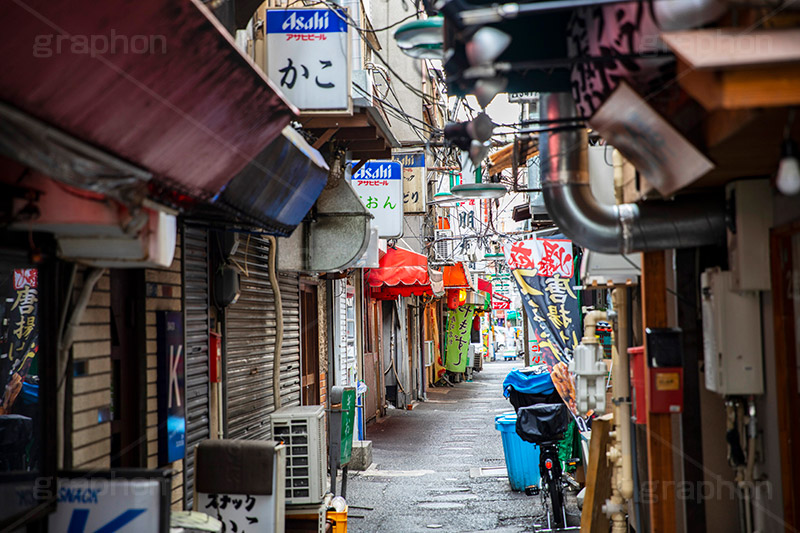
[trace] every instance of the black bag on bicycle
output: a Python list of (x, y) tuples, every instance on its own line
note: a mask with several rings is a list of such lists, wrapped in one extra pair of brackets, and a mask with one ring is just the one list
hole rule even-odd
[(556, 404), (546, 404), (542, 403), (519, 408), (517, 413), (516, 432), (525, 441), (538, 444), (562, 439), (572, 419), (567, 407), (562, 401)]

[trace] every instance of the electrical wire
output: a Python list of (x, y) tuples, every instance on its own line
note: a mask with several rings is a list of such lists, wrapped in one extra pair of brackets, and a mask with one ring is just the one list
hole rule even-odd
[(322, 0), (322, 3), (326, 4), (333, 13), (344, 22), (358, 31), (362, 39), (376, 57), (384, 64), (391, 74), (397, 78), (399, 82), (415, 94), (421, 97), (425, 103), (434, 103), (431, 99), (431, 97), (404, 80), (390, 64), (383, 57), (376, 48), (364, 34), (366, 31), (359, 27), (357, 23), (348, 12), (343, 13), (340, 11), (341, 7), (333, 3), (329, 0)]

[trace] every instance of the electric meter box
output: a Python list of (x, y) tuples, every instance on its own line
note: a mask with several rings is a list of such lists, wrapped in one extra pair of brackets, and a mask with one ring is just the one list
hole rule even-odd
[(761, 317), (759, 293), (754, 291), (736, 291), (733, 287), (734, 280), (731, 272), (712, 267), (701, 274), (705, 385), (708, 390), (724, 395), (740, 395), (763, 394), (764, 390)]

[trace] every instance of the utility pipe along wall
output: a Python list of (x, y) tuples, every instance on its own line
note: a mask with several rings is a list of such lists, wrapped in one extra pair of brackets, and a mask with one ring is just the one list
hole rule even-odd
[[(580, 246), (595, 251), (610, 254), (640, 252), (701, 246), (722, 243), (725, 239), (725, 213), (723, 199), (706, 195), (681, 196), (669, 201), (650, 201), (637, 204), (603, 205), (596, 200), (590, 189), (588, 167), (588, 136), (584, 128), (543, 132), (540, 137), (540, 160), (543, 194), (548, 213), (564, 234)], [(540, 116), (544, 121), (576, 116), (577, 111), (570, 93), (553, 93), (540, 96)]]

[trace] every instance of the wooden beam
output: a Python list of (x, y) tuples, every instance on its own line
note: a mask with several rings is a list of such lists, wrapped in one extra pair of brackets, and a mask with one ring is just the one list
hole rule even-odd
[(313, 148), (317, 150), (327, 142), (340, 128), (329, 128), (324, 131), (313, 144)]
[(787, 66), (791, 63), (800, 62), (800, 28), (778, 29), (764, 29), (753, 31), (743, 31), (739, 28), (714, 28), (712, 29), (669, 32), (662, 32), (660, 36), (664, 43), (685, 63), (695, 70), (716, 70), (747, 67), (770, 66)]
[(376, 139), (374, 140), (367, 140), (353, 141), (348, 144), (347, 149), (348, 149), (354, 152), (363, 151), (381, 151), (389, 148), (383, 139)]
[(351, 116), (319, 116), (301, 117), (300, 120), (304, 128), (309, 129), (349, 128), (354, 127), (358, 128), (371, 126), (370, 125), (365, 114), (360, 114)]
[[(339, 128), (336, 134), (336, 139), (345, 140), (374, 140), (378, 138), (378, 134), (376, 130), (373, 126), (368, 126), (366, 127), (349, 127)], [(309, 132), (313, 135), (320, 137), (328, 128), (306, 128)]]
[[(676, 530), (675, 509), (675, 479), (673, 465), (673, 451), (671, 417), (670, 413), (652, 413), (648, 405), (647, 418), (648, 478), (650, 491), (645, 494), (649, 501), (651, 533), (671, 533)], [(643, 328), (654, 328), (667, 327), (667, 301), (666, 264), (665, 251), (643, 253), (642, 262), (642, 280), (641, 284), (643, 319)], [(651, 397), (650, 385), (651, 381), (649, 364), (645, 363), (645, 393), (647, 398)], [(645, 340), (645, 361), (648, 361), (647, 344)]]
[(354, 175), (367, 163), (368, 159), (362, 159), (352, 168), (351, 173), (351, 175)]
[(797, 421), (800, 416), (800, 398), (798, 394), (798, 378), (796, 370), (800, 354), (797, 350), (796, 329), (795, 303), (792, 298), (793, 272), (797, 272), (800, 266), (793, 265), (792, 240), (800, 234), (800, 221), (795, 223), (770, 230), (771, 252), (771, 275), (775, 348), (775, 385), (781, 471), (781, 480), (783, 499), (783, 523), (785, 533), (796, 532), (800, 524), (800, 489), (797, 485), (797, 481), (800, 477), (800, 459), (797, 455), (797, 449), (800, 442), (800, 428)]
[(709, 114), (705, 122), (706, 146), (710, 148), (717, 146), (749, 125), (757, 118), (758, 114), (755, 110), (718, 110)]
[(363, 151), (353, 152), (352, 157), (353, 160), (372, 160), (387, 159), (391, 159), (392, 156), (391, 149), (387, 149), (380, 151)]
[(717, 71), (694, 70), (688, 65), (679, 60), (677, 78), (681, 86), (707, 110), (726, 109), (745, 109), (761, 107), (780, 107), (800, 104), (800, 65), (775, 65), (767, 67)]
[(606, 457), (606, 453), (611, 440), (609, 434), (613, 421), (611, 415), (605, 415), (593, 420), (589, 450), (586, 479), (586, 492), (581, 517), (581, 533), (608, 533), (610, 526), (610, 521), (602, 511), (602, 507), (611, 496), (611, 480), (613, 469)]

